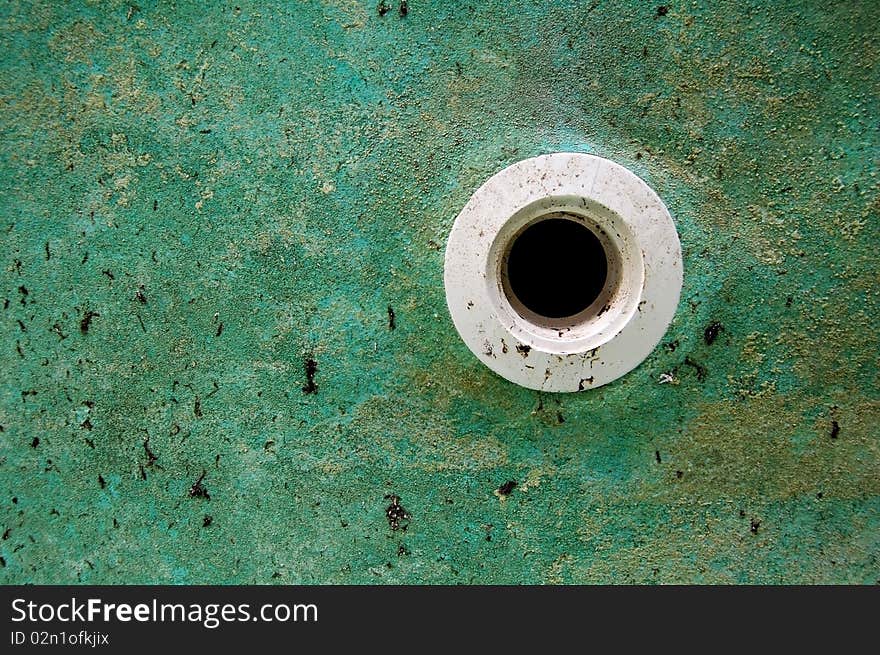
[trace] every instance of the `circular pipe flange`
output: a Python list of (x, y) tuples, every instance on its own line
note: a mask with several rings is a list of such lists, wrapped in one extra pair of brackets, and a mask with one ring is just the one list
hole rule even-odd
[(455, 221), (447, 243), (444, 274), (447, 302), (454, 324), (467, 346), (482, 362), (504, 378), (531, 389), (559, 392), (581, 391), (607, 384), (638, 366), (658, 344), (676, 311), (683, 279), (680, 243), (672, 218), (658, 195), (634, 173), (611, 161), (588, 154), (556, 153), (520, 161), (495, 174), (476, 191)]

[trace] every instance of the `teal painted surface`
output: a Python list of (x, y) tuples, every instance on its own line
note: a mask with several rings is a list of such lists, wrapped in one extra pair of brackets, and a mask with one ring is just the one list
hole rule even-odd
[[(407, 17), (352, 0), (317, 3), (5, 3), (0, 10), (0, 166), (2, 270), (0, 425), (0, 581), (49, 583), (876, 582), (880, 577), (880, 472), (878, 361), (878, 6), (875, 2), (691, 3), (589, 2), (410, 2)], [(639, 369), (607, 387), (576, 395), (541, 395), (512, 385), (483, 368), (460, 341), (446, 312), (442, 282), (443, 244), (456, 214), (483, 180), (512, 161), (555, 150), (592, 151), (637, 171), (662, 196), (677, 222), (685, 254), (685, 285), (678, 314), (663, 343)], [(395, 531), (385, 516), (393, 493), (410, 516)], [(315, 361), (317, 393), (304, 393), (308, 358)], [(705, 329), (715, 321), (724, 327), (708, 345)], [(508, 480), (519, 483), (506, 497), (494, 492)]]

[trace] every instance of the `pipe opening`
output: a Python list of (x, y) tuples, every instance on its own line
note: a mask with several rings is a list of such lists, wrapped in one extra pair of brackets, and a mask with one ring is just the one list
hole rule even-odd
[(513, 295), (523, 307), (540, 316), (551, 320), (575, 316), (592, 305), (605, 287), (608, 275), (608, 257), (598, 237), (577, 216), (557, 215), (530, 224), (511, 241), (503, 270), (505, 292)]

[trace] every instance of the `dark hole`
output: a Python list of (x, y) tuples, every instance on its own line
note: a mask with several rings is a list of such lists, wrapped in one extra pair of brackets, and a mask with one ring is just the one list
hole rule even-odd
[(539, 315), (549, 318), (562, 318), (577, 314), (593, 303), (604, 287), (607, 275), (607, 258), (601, 243), (592, 231), (579, 222), (562, 218), (550, 218), (533, 224), (527, 228), (514, 240), (507, 259), (507, 278), (510, 290), (525, 307)]

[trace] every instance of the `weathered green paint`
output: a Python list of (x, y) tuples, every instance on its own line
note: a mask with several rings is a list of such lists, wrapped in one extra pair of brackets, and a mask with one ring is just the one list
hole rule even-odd
[[(2, 246), (0, 450), (0, 581), (14, 583), (381, 582), (876, 582), (880, 576), (880, 418), (878, 321), (880, 6), (875, 2), (669, 2), (666, 14), (644, 2), (410, 2), (406, 18), (357, 0), (291, 3), (5, 3), (0, 7)], [(481, 181), (512, 161), (558, 149), (591, 152), (617, 160), (647, 179), (676, 218), (685, 254), (685, 286), (679, 312), (662, 345), (640, 368), (609, 386), (583, 394), (543, 396), (503, 381), (472, 358), (447, 317), (442, 282), (443, 244), (456, 214)], [(411, 517), (407, 530), (392, 530), (385, 516), (386, 494), (397, 494)], [(317, 361), (317, 394), (303, 394), (305, 357)], [(509, 479), (520, 483), (504, 500), (492, 492)], [(203, 471), (208, 498), (188, 493)], [(714, 320), (724, 326), (709, 346), (703, 333)]]

